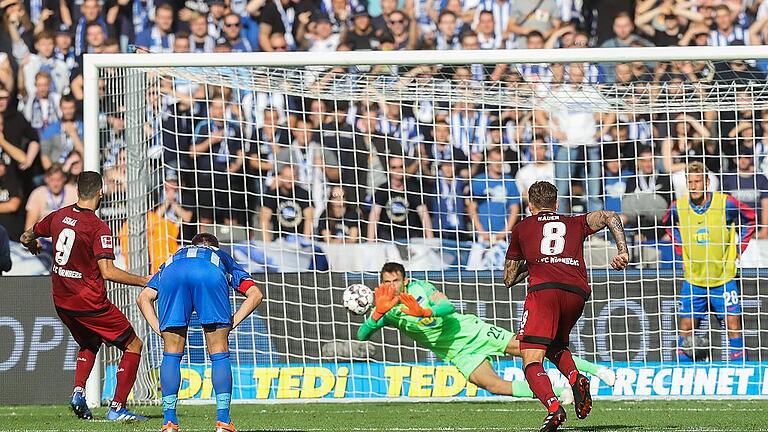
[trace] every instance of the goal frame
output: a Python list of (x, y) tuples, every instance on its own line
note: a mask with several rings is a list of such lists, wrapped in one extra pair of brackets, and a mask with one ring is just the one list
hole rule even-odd
[[(202, 55), (195, 53), (176, 53), (159, 55), (133, 54), (85, 54), (83, 67), (84, 89), (83, 111), (84, 131), (84, 170), (101, 172), (99, 140), (99, 73), (101, 69), (110, 67), (131, 68), (212, 67), (282, 67), (384, 65), (427, 65), (431, 64), (454, 65), (482, 64), (561, 63), (588, 62), (597, 63), (615, 63), (635, 61), (728, 61), (735, 60), (768, 59), (768, 45), (755, 46), (709, 47), (661, 47), (631, 48), (545, 49), (431, 51), (362, 51), (342, 52), (218, 53)], [(87, 395), (100, 395), (89, 399), (89, 406), (98, 406), (101, 402), (103, 355), (101, 350), (87, 384)], [(127, 96), (127, 104), (141, 103), (141, 98)], [(142, 172), (128, 173), (128, 176), (140, 176)], [(127, 76), (126, 81), (135, 80), (135, 77)], [(128, 227), (131, 232), (141, 227)], [(131, 137), (127, 137), (126, 142), (131, 142)]]

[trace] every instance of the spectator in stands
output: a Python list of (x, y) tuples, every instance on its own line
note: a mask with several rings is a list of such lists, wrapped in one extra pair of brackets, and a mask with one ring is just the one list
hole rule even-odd
[(456, 14), (448, 10), (443, 10), (439, 15), (437, 19), (437, 31), (434, 37), (434, 48), (440, 50), (455, 50), (461, 48), (459, 37), (460, 24)]
[(538, 181), (545, 181), (555, 185), (555, 168), (548, 155), (550, 146), (541, 138), (535, 138), (530, 145), (531, 149), (530, 153), (532, 158), (530, 162), (524, 165), (517, 171), (516, 178), (516, 185), (522, 195), (523, 201), (527, 206), (528, 198), (527, 193), (531, 185)]
[(65, 24), (61, 24), (58, 28), (55, 34), (55, 41), (54, 56), (57, 60), (62, 61), (66, 64), (68, 72), (69, 79), (73, 78), (73, 71), (79, 67), (78, 60), (73, 43), (72, 35), (69, 26)]
[(242, 26), (241, 17), (237, 14), (229, 12), (223, 19), (223, 28), (222, 33), (225, 39), (230, 45), (232, 49), (232, 52), (250, 52), (254, 51), (249, 41), (243, 37), (242, 32), (243, 31)]
[(93, 22), (85, 25), (84, 42), (85, 46), (84, 53), (102, 53), (107, 38), (107, 34), (102, 25), (97, 22)]
[(418, 25), (416, 21), (413, 17), (408, 17), (403, 11), (397, 10), (390, 13), (387, 23), (388, 25), (388, 30), (383, 32), (380, 36), (387, 33), (391, 34), (394, 39), (394, 45), (396, 50), (412, 50), (416, 48), (418, 43)]
[(470, 193), (471, 199), (468, 205), (468, 210), (476, 237), (476, 241), (495, 243), (501, 241), (505, 241), (516, 223), (520, 214), (521, 205), (520, 194), (514, 179), (503, 172), (503, 157), (500, 148), (492, 148), (488, 150), (485, 166), (485, 171), (478, 174), (473, 177), (470, 184)]
[(691, 24), (679, 42), (679, 46), (708, 46), (709, 36), (709, 28), (706, 24), (700, 23)]
[(490, 123), (490, 117), (487, 111), (476, 110), (475, 104), (468, 102), (458, 102), (453, 104), (452, 113), (450, 117), (450, 121), (451, 139), (455, 146), (459, 147), (467, 156), (468, 154), (473, 162), (478, 163), (483, 160), (483, 152), (487, 145), (488, 124)]
[(62, 168), (67, 175), (69, 179), (68, 184), (76, 184), (76, 179), (79, 174), (83, 171), (83, 162), (82, 155), (76, 151), (72, 151), (65, 161), (62, 166)]
[(749, 44), (749, 34), (747, 30), (737, 23), (738, 12), (732, 11), (730, 7), (726, 4), (720, 4), (714, 7), (714, 20), (715, 26), (710, 32), (708, 42), (708, 46), (726, 46), (730, 45), (737, 40), (741, 41), (745, 44)]
[(300, 26), (297, 34), (299, 49), (309, 51), (330, 52), (336, 51), (340, 43), (341, 34), (333, 32), (331, 21), (327, 14), (321, 13), (317, 13), (311, 19), (311, 21), (303, 22), (308, 19), (306, 15), (299, 16)]
[(7, 154), (9, 158), (6, 162), (9, 172), (20, 177), (23, 189), (27, 192), (33, 190), (33, 178), (42, 173), (42, 167), (39, 160), (39, 153), (40, 149), (39, 136), (37, 132), (24, 117), (23, 114), (14, 109), (9, 108), (10, 98), (10, 92), (0, 85), (0, 115), (2, 119), (0, 123), (0, 147), (3, 153)]
[[(584, 64), (574, 63), (568, 67), (568, 83), (557, 88), (543, 104), (548, 110), (537, 114), (545, 116), (540, 122), (550, 125), (550, 135), (559, 142), (554, 159), (556, 183), (560, 196), (560, 212), (571, 212), (568, 198), (571, 194), (571, 181), (577, 178), (586, 180), (586, 187), (588, 198), (588, 211), (600, 210), (603, 205), (599, 196), (601, 171), (601, 157), (598, 139), (603, 135), (598, 126), (601, 121), (601, 114), (592, 112), (590, 101), (596, 100), (601, 97), (595, 88), (582, 86), (584, 79)], [(573, 101), (567, 105), (561, 104), (563, 100)]]
[(191, 48), (190, 47), (190, 36), (188, 32), (182, 30), (176, 32), (174, 38), (172, 51), (175, 53), (189, 53)]
[(314, 141), (313, 133), (307, 121), (298, 118), (293, 124), (291, 145), (287, 148), (282, 148), (276, 157), (278, 166), (284, 164), (296, 165), (296, 173), (299, 184), (310, 192), (316, 208), (323, 208), (325, 203), (327, 182), (339, 182), (340, 174), (337, 156), (333, 149), (325, 147)]
[[(478, 9), (479, 13), (474, 30), (477, 34), (479, 43), (481, 49), (499, 49), (505, 47), (504, 27), (496, 25), (496, 20), (495, 16), (497, 8), (490, 6), (494, 9)], [(499, 14), (501, 8), (509, 8), (510, 4), (509, 0), (502, 0), (499, 5)]]
[(286, 38), (284, 34), (280, 33), (273, 33), (269, 38), (269, 42), (272, 48), (271, 51), (276, 52), (287, 51), (291, 49)]
[(34, 189), (27, 200), (26, 207), (26, 220), (25, 227), (28, 229), (52, 212), (77, 202), (77, 189), (74, 185), (67, 184), (67, 177), (64, 172), (61, 164), (55, 163), (45, 172), (44, 182), (45, 184)]
[(263, 241), (270, 242), (275, 238), (280, 238), (290, 236), (303, 236), (309, 240), (313, 232), (314, 216), (314, 210), (308, 191), (300, 186), (296, 176), (296, 168), (291, 164), (281, 164), (273, 181), (263, 194), (263, 205), (260, 214), (260, 224)]
[(375, 30), (371, 24), (371, 19), (364, 4), (359, 4), (353, 9), (352, 18), (352, 26), (342, 33), (341, 40), (341, 44), (348, 47), (352, 50), (376, 50), (379, 46), (379, 42)]
[[(371, 18), (371, 23), (378, 36), (388, 31), (389, 31), (390, 15), (398, 10), (398, 0), (380, 0), (381, 13), (380, 14)], [(416, 9), (416, 4), (415, 6), (411, 9)]]
[(41, 135), (50, 125), (54, 125), (59, 122), (61, 115), (59, 109), (60, 105), (61, 95), (51, 91), (51, 76), (46, 72), (40, 71), (35, 78), (35, 92), (28, 93), (21, 106), (22, 111), (25, 117), (32, 127)]
[(744, 146), (740, 146), (736, 157), (737, 165), (737, 173), (727, 173), (723, 175), (722, 186), (723, 191), (729, 193), (747, 206), (756, 210), (757, 216), (756, 220), (758, 228), (756, 234), (758, 238), (764, 239), (768, 238), (768, 179), (764, 174), (755, 172), (755, 168), (754, 164), (755, 156), (752, 149)]
[[(710, 137), (711, 133), (704, 126), (701, 121), (690, 114), (682, 113), (674, 117), (670, 135), (662, 141), (661, 150), (664, 171), (669, 174), (673, 190), (677, 199), (684, 199), (688, 192), (685, 171), (688, 164), (693, 161), (705, 161), (705, 155), (704, 140)], [(712, 173), (708, 173), (712, 190), (719, 190), (719, 181)]]
[(625, 194), (635, 192), (632, 188), (635, 184), (631, 180), (633, 173), (624, 167), (620, 159), (618, 149), (616, 145), (610, 145), (605, 148), (603, 152), (604, 167), (602, 183), (603, 189), (601, 194), (604, 198), (604, 209), (621, 214), (624, 225), (628, 223), (626, 216), (621, 213), (622, 205), (622, 200)]
[(360, 135), (347, 121), (347, 116), (349, 109), (349, 102), (342, 100), (330, 100), (324, 102), (326, 113), (323, 123), (315, 138), (324, 148), (330, 148), (336, 150), (340, 173), (341, 183), (345, 189), (345, 193), (349, 202), (360, 203), (364, 201), (368, 193), (369, 163), (370, 149), (365, 137)]
[[(178, 250), (179, 244), (178, 239), (181, 229), (182, 222), (187, 223), (193, 219), (193, 212), (182, 207), (179, 203), (178, 184), (177, 179), (173, 177), (166, 177), (159, 203), (146, 216), (146, 250), (149, 256), (151, 273), (157, 272), (160, 266), (172, 255)], [(118, 234), (120, 239), (121, 251), (127, 262), (129, 254), (128, 220), (122, 226)]]
[(467, 203), (468, 197), (468, 182), (465, 178), (457, 177), (458, 168), (463, 166), (451, 160), (443, 160), (438, 163), (436, 181), (436, 203), (432, 218), (432, 224), (437, 237), (444, 240), (463, 241), (472, 240), (471, 235), (466, 228), (466, 222), (468, 218)]
[(53, 32), (46, 30), (35, 36), (35, 45), (36, 54), (29, 54), (26, 58), (21, 68), (19, 84), (20, 89), (24, 89), (26, 95), (35, 94), (36, 90), (36, 77), (39, 72), (43, 72), (48, 73), (51, 78), (51, 86), (50, 90), (59, 94), (64, 94), (69, 90), (70, 71), (64, 60), (59, 59), (54, 55), (55, 43), (55, 36)]
[(10, 57), (8, 53), (2, 52), (0, 50), (0, 84), (11, 91), (15, 90), (15, 82), (13, 69)]
[(655, 194), (660, 196), (669, 204), (672, 200), (672, 189), (669, 175), (658, 171), (653, 149), (651, 146), (642, 146), (637, 149), (636, 168), (636, 174), (632, 178), (635, 184), (628, 186), (633, 190), (639, 193)]
[(546, 40), (552, 32), (561, 26), (561, 10), (555, 0), (513, 0), (510, 13), (509, 24), (507, 30), (515, 36), (517, 47), (522, 48), (526, 46), (526, 36), (532, 31), (537, 31), (543, 35)]
[(387, 240), (404, 240), (423, 237), (428, 238), (434, 238), (428, 206), (418, 181), (410, 177), (405, 177), (405, 166), (403, 158), (398, 156), (390, 156), (387, 161), (388, 171), (388, 181), (379, 187), (374, 194), (374, 203), (369, 215), (367, 234), (368, 241)]
[(206, 15), (194, 13), (189, 22), (190, 30), (190, 52), (201, 53), (212, 53), (214, 50), (216, 42), (214, 37), (209, 34), (208, 21)]
[(249, 190), (253, 190), (256, 195), (260, 194), (263, 182), (275, 171), (277, 159), (277, 155), (284, 149), (287, 149), (291, 142), (291, 133), (281, 124), (278, 111), (274, 108), (268, 107), (263, 111), (263, 121), (261, 129), (257, 130), (254, 138), (258, 145), (251, 145), (248, 156), (248, 172), (255, 177), (254, 181)]
[(101, 36), (101, 41), (105, 40), (109, 32), (106, 21), (102, 13), (101, 7), (98, 0), (83, 0), (80, 7), (81, 16), (77, 21), (75, 32), (75, 39), (74, 43), (75, 53), (78, 57), (85, 53), (90, 52), (89, 48), (93, 47), (93, 43), (87, 40), (98, 38), (96, 30), (91, 30), (91, 37), (88, 37), (87, 30), (90, 24), (96, 24), (102, 29)]
[(460, 147), (455, 145), (452, 138), (450, 126), (445, 120), (441, 119), (435, 121), (433, 128), (433, 144), (427, 144), (427, 153), (430, 159), (435, 164), (428, 172), (439, 173), (439, 168), (442, 163), (452, 163), (451, 170), (452, 176), (459, 177), (466, 179), (470, 176), (470, 160)]
[(197, 173), (197, 187), (202, 190), (198, 201), (200, 213), (198, 220), (203, 223), (217, 223), (243, 225), (246, 220), (245, 195), (244, 152), (241, 129), (237, 120), (231, 116), (231, 111), (227, 109), (225, 100), (217, 96), (209, 101), (207, 118), (196, 125), (194, 131), (194, 142), (190, 147), (190, 156), (195, 160)]
[(357, 243), (361, 240), (360, 231), (360, 219), (356, 208), (346, 200), (344, 187), (340, 186), (333, 186), (330, 191), (328, 203), (326, 208), (320, 216), (317, 230), (320, 241), (333, 244), (346, 244)]
[(650, 38), (655, 46), (675, 46), (680, 45), (686, 31), (686, 27), (704, 20), (703, 16), (687, 7), (682, 7), (682, 3), (675, 3), (667, 1), (636, 17), (635, 22), (636, 27), (644, 34)]
[(4, 158), (0, 158), (0, 225), (6, 228), (9, 237), (15, 240), (19, 239), (24, 229), (23, 224), (24, 222), (22, 213), (23, 207), (23, 193), (22, 186), (6, 164)]
[(173, 32), (174, 18), (174, 9), (170, 4), (162, 3), (155, 7), (154, 24), (147, 28), (136, 36), (136, 45), (147, 48), (154, 53), (169, 53), (173, 51), (175, 35)]
[(62, 97), (59, 105), (61, 116), (59, 121), (50, 124), (44, 130), (41, 135), (41, 145), (40, 156), (43, 169), (48, 170), (53, 163), (64, 163), (73, 151), (83, 154), (84, 150), (83, 141), (83, 121), (76, 119), (76, 100), (70, 94)]
[(604, 48), (614, 48), (619, 47), (623, 48), (632, 46), (633, 43), (639, 44), (643, 46), (654, 46), (651, 42), (633, 33), (635, 29), (633, 20), (629, 13), (625, 12), (621, 12), (614, 18), (613, 27), (614, 37), (607, 40), (600, 46)]
[(2, 33), (9, 36), (12, 42), (11, 49), (7, 51), (11, 52), (17, 63), (21, 63), (28, 54), (33, 46), (34, 25), (25, 10), (21, 2), (17, 0), (10, 0), (5, 3), (2, 20)]
[(297, 17), (303, 13), (313, 11), (313, 3), (306, 0), (267, 0), (261, 12), (259, 32), (259, 40), (262, 51), (274, 51), (270, 39), (273, 34), (282, 34), (287, 42), (288, 49), (292, 50), (296, 48), (295, 38), (298, 30), (298, 23), (295, 17)]
[(12, 268), (12, 263), (10, 253), (10, 241), (8, 233), (5, 227), (0, 223), (0, 277), (3, 272), (9, 272)]

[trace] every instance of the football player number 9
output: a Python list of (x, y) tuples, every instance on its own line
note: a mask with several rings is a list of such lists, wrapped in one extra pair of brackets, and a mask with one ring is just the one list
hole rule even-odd
[(55, 260), (57, 264), (62, 266), (66, 264), (70, 257), (71, 251), (75, 241), (75, 231), (69, 228), (64, 228), (61, 232), (58, 237), (55, 247)]
[(543, 225), (543, 237), (540, 246), (540, 252), (544, 255), (552, 256), (561, 254), (564, 249), (565, 245), (566, 225), (562, 222), (556, 221), (554, 222), (549, 222)]

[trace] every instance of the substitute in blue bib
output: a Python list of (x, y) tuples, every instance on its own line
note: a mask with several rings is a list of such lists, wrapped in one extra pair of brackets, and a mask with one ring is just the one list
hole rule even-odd
[(700, 162), (692, 162), (687, 169), (688, 197), (672, 203), (665, 218), (669, 236), (673, 239), (677, 256), (682, 258), (685, 279), (678, 298), (679, 336), (678, 360), (683, 361), (696, 360), (697, 352), (708, 352), (708, 342), (693, 336), (693, 330), (701, 319), (713, 312), (728, 331), (728, 347), (730, 359), (742, 361), (746, 359), (741, 326), (742, 311), (736, 261), (748, 245), (755, 231), (755, 211), (732, 196), (722, 193), (711, 191), (709, 181), (704, 164)]
[[(160, 371), (164, 417), (162, 431), (174, 431), (179, 429), (176, 406), (181, 381), (180, 366), (186, 342), (187, 329), (193, 310), (197, 313), (203, 328), (212, 366), (211, 379), (216, 396), (217, 410), (216, 432), (235, 432), (229, 413), (232, 389), (232, 374), (228, 344), (229, 333), (251, 314), (262, 301), (263, 296), (250, 275), (228, 254), (218, 248), (218, 241), (214, 235), (200, 232), (192, 240), (192, 245), (181, 249), (168, 259), (150, 281), (137, 300), (140, 309), (152, 329), (162, 337), (164, 350)], [(235, 314), (231, 314), (230, 292), (231, 288), (247, 297)], [(156, 300), (158, 312), (153, 309)]]

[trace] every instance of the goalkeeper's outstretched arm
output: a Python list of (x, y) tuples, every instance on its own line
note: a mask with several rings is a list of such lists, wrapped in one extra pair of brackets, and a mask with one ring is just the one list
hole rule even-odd
[(369, 339), (374, 333), (385, 325), (385, 320), (382, 316), (378, 321), (374, 320), (370, 315), (363, 323), (359, 329), (357, 335), (357, 339), (361, 341), (365, 341)]

